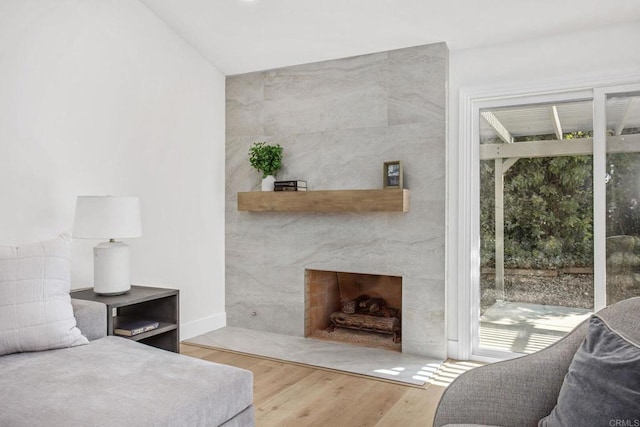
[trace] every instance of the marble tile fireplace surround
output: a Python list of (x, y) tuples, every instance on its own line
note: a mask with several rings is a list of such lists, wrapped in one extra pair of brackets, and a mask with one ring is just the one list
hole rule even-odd
[[(401, 345), (403, 353), (442, 358), (446, 357), (445, 302), (445, 205), (446, 95), (448, 52), (445, 43), (434, 44), (227, 77), (226, 86), (226, 313), (228, 326), (302, 337), (309, 333), (305, 276), (307, 271), (355, 272), (401, 278)], [(237, 192), (258, 191), (261, 176), (248, 165), (248, 149), (256, 140), (277, 143), (284, 147), (283, 169), (278, 173), (277, 179), (306, 179), (310, 190), (382, 189), (382, 166), (385, 161), (402, 160), (405, 186), (410, 192), (409, 212), (244, 212), (237, 209)]]

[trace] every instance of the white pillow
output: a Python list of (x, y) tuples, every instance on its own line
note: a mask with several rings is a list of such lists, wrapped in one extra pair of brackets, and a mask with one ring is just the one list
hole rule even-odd
[(36, 351), (74, 346), (89, 343), (77, 327), (69, 295), (70, 287), (70, 240), (68, 235), (62, 235), (56, 239), (18, 246), (0, 246), (0, 355), (19, 352)]

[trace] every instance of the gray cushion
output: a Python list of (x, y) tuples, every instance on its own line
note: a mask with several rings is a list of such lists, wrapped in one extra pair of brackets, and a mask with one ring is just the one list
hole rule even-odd
[(107, 306), (103, 303), (92, 301), (76, 299), (72, 298), (71, 300), (77, 324), (77, 326), (85, 337), (90, 341), (107, 336)]
[(446, 425), (442, 427), (499, 427), (501, 426), (496, 426), (481, 424), (446, 424)]
[(618, 421), (638, 422), (640, 418), (640, 345), (613, 330), (603, 319), (595, 315), (590, 318), (588, 331), (584, 342), (574, 356), (559, 393), (557, 405), (550, 414), (539, 422), (539, 427), (568, 426), (609, 426)]
[(69, 236), (63, 235), (56, 239), (18, 246), (0, 246), (0, 355), (18, 352), (36, 351), (81, 345), (88, 342), (77, 328), (69, 295), (70, 285), (70, 261)]
[[(0, 357), (0, 407), (0, 426), (110, 426), (162, 427), (167, 426), (217, 426), (225, 423), (251, 406), (253, 397), (251, 372), (157, 349), (121, 337), (108, 336), (78, 347), (34, 353), (13, 354)], [(250, 409), (247, 415), (238, 419), (246, 421), (241, 425), (252, 426), (253, 422)]]

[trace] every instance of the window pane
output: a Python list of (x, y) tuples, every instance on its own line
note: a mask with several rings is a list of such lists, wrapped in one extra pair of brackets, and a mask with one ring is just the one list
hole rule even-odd
[(607, 305), (627, 298), (640, 295), (640, 93), (625, 94), (609, 96), (606, 103), (607, 123), (607, 164), (606, 187), (607, 217), (607, 242), (606, 246), (607, 266)]

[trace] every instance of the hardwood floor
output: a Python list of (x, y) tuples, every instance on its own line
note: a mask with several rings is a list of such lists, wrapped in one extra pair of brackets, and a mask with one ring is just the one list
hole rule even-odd
[(422, 387), (407, 386), (316, 368), (183, 344), (180, 353), (205, 360), (240, 367), (254, 372), (254, 404), (257, 427), (282, 427), (345, 426), (364, 427), (368, 426), (391, 427), (431, 426), (436, 406), (445, 387), (429, 384)]

